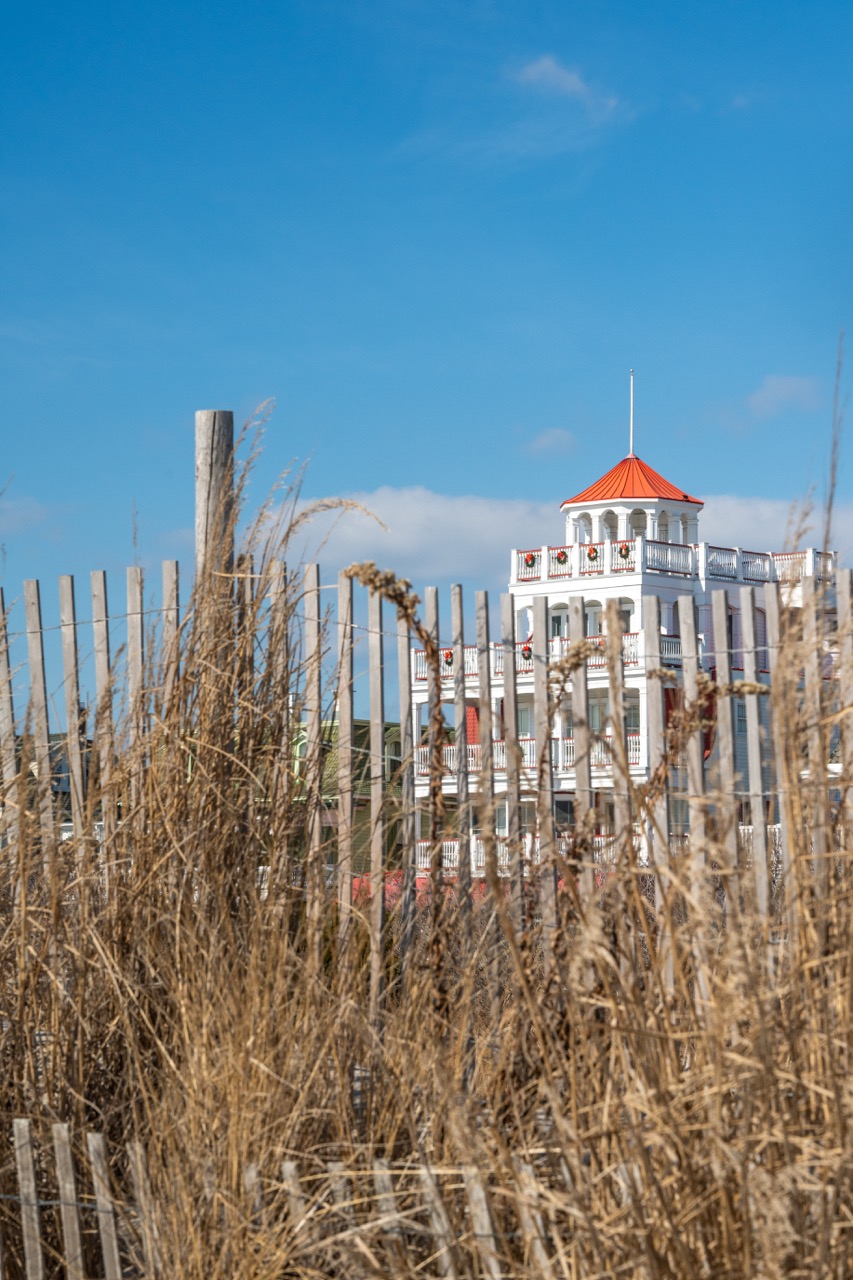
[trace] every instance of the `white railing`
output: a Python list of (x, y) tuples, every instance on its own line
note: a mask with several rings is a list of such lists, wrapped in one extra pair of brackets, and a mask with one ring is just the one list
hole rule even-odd
[(709, 545), (707, 549), (707, 572), (708, 576), (720, 579), (737, 580), (738, 576), (737, 553), (736, 549)]
[[(628, 665), (637, 665), (639, 661), (639, 633), (623, 633), (622, 644), (623, 664)], [(591, 636), (586, 638), (595, 646), (596, 651), (589, 656), (587, 663), (589, 669), (598, 669), (606, 666), (606, 638), (602, 636)], [(564, 641), (567, 650), (569, 645), (569, 641)]]
[(548, 547), (548, 570), (550, 578), (561, 578), (570, 577), (572, 572), (572, 548), (567, 546)]
[(647, 539), (645, 543), (645, 561), (647, 569), (662, 572), (672, 573), (682, 575), (691, 575), (695, 572), (694, 563), (694, 548), (689, 545), (670, 543)]
[(742, 554), (742, 574), (745, 581), (758, 582), (770, 582), (772, 575), (772, 556), (768, 553), (753, 552), (744, 550)]
[(794, 552), (772, 553), (777, 579), (784, 582), (791, 582), (798, 581), (804, 576), (806, 557), (806, 552)]
[(604, 570), (604, 542), (595, 542), (597, 543), (582, 544), (580, 548), (580, 575), (602, 574)]
[(682, 655), (681, 640), (680, 636), (660, 635), (660, 654), (662, 665), (681, 667), (682, 663)]
[(517, 563), (516, 568), (516, 576), (519, 581), (537, 580), (541, 577), (542, 569), (542, 557), (541, 548), (537, 549), (521, 550), (516, 552)]
[[(557, 773), (571, 772), (575, 766), (575, 745), (573, 735), (560, 738), (552, 737), (550, 741), (552, 767)], [(590, 764), (597, 769), (610, 769), (613, 763), (611, 734), (590, 737)], [(519, 742), (522, 769), (533, 774), (538, 769), (538, 754), (535, 738), (521, 738)], [(641, 762), (641, 734), (629, 731), (626, 735), (626, 745), (629, 765), (636, 768)], [(507, 744), (505, 739), (497, 739), (492, 742), (494, 773), (505, 773), (507, 768)], [(430, 753), (428, 745), (419, 745), (415, 750), (415, 769), (417, 777), (428, 777), (430, 769)], [(448, 744), (442, 750), (443, 775), (455, 775), (457, 767), (457, 749), (455, 744)], [(467, 746), (468, 771), (473, 774), (478, 773), (482, 763), (481, 745), (477, 743)]]
[(815, 552), (815, 571), (818, 579), (825, 580), (831, 577), (834, 566), (834, 558), (832, 553), (820, 552)]
[(612, 541), (611, 548), (611, 554), (612, 568), (614, 572), (632, 572), (636, 570), (636, 544), (634, 540)]
[(585, 577), (645, 570), (682, 576), (694, 576), (701, 571), (711, 578), (745, 582), (798, 581), (807, 574), (813, 573), (820, 579), (828, 579), (835, 569), (834, 554), (816, 550), (785, 552), (761, 552), (701, 543), (694, 545), (655, 540), (639, 535), (633, 538), (530, 549), (513, 550), (514, 581), (566, 580), (578, 572)]

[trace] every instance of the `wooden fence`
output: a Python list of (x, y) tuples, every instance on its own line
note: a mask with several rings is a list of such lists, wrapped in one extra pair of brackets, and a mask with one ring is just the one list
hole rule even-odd
[[(475, 1164), (432, 1166), (424, 1161), (392, 1162), (377, 1157), (358, 1163), (282, 1160), (279, 1169), (263, 1175), (255, 1164), (242, 1170), (242, 1186), (235, 1197), (210, 1184), (205, 1191), (208, 1211), (242, 1222), (246, 1249), (252, 1249), (253, 1237), (266, 1236), (283, 1268), (289, 1263), (324, 1274), (392, 1274), (403, 1266), (445, 1276), (480, 1274), (496, 1279), (511, 1273), (512, 1262), (532, 1258), (544, 1279), (558, 1275), (556, 1251), (571, 1249), (571, 1233), (561, 1219), (560, 1196), (572, 1191), (571, 1173), (543, 1147), (526, 1159), (517, 1157), (497, 1199)], [(48, 1274), (81, 1280), (85, 1277), (119, 1280), (167, 1275), (160, 1244), (161, 1216), (171, 1211), (150, 1183), (144, 1148), (137, 1142), (110, 1152), (101, 1133), (87, 1132), (84, 1143), (74, 1143), (67, 1124), (53, 1124), (49, 1141), (37, 1142), (28, 1119), (13, 1121), (13, 1166), (9, 1161), (5, 1185), (14, 1187), (0, 1198), (0, 1275), (42, 1280)], [(624, 1198), (632, 1170), (616, 1163), (597, 1177), (610, 1180), (615, 1206)]]

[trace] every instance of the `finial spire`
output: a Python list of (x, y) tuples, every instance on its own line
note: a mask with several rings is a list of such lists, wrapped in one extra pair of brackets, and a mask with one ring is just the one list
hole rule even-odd
[(630, 371), (630, 400), (629, 423), (629, 456), (634, 456), (634, 371), (632, 367)]

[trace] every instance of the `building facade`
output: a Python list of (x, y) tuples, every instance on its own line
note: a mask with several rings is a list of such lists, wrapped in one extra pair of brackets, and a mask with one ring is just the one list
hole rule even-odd
[[(627, 744), (632, 781), (640, 783), (649, 777), (648, 690), (643, 629), (644, 600), (656, 596), (660, 606), (660, 660), (679, 682), (681, 667), (678, 598), (692, 594), (696, 607), (700, 662), (711, 673), (716, 659), (710, 593), (721, 587), (729, 588), (728, 647), (735, 679), (742, 665), (739, 587), (754, 588), (759, 672), (767, 669), (764, 585), (784, 581), (794, 604), (803, 577), (831, 578), (836, 556), (813, 549), (777, 552), (713, 545), (701, 540), (702, 501), (668, 480), (632, 452), (597, 481), (561, 504), (565, 532), (559, 543), (511, 550), (509, 588), (515, 619), (517, 730), (522, 759), (522, 829), (529, 838), (535, 827), (535, 774), (539, 748), (534, 733), (532, 640), (534, 599), (546, 599), (550, 656), (557, 661), (569, 648), (569, 610), (572, 599), (583, 599), (584, 635), (601, 648), (587, 663), (592, 780), (598, 830), (603, 840), (613, 828), (613, 772), (609, 742), (609, 688), (603, 636), (608, 601), (616, 599), (622, 620)], [(571, 698), (556, 705), (550, 729), (557, 829), (570, 830), (574, 820), (575, 768)], [(506, 751), (502, 645), (494, 644), (491, 652), (493, 749), (498, 833), (505, 829)], [(428, 794), (429, 753), (425, 742), (429, 683), (424, 651), (414, 651), (412, 688), (416, 735), (416, 789), (422, 802)], [(477, 647), (465, 646), (466, 727), (471, 788), (475, 793), (481, 753)], [(456, 747), (446, 746), (444, 787), (451, 809), (456, 791)], [(442, 647), (442, 700), (453, 701), (452, 648)], [(744, 775), (746, 766), (745, 722), (736, 708), (736, 768)]]

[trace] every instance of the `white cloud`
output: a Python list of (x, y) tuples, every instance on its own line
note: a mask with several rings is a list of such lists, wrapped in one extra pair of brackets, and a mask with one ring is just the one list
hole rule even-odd
[(563, 428), (550, 428), (541, 432), (526, 445), (527, 451), (535, 455), (547, 454), (552, 455), (563, 455), (572, 451), (575, 445), (575, 439), (571, 431)]
[(619, 104), (616, 96), (603, 94), (593, 89), (578, 72), (565, 66), (550, 54), (546, 54), (526, 64), (517, 71), (513, 77), (517, 83), (560, 96), (577, 99), (591, 115), (602, 118), (614, 112)]
[(767, 375), (758, 388), (747, 397), (746, 403), (753, 416), (760, 419), (772, 418), (790, 409), (797, 409), (811, 411), (821, 407), (821, 382), (818, 378), (783, 375)]
[(341, 568), (354, 561), (373, 560), (418, 584), (443, 581), (465, 581), (480, 589), (504, 590), (509, 576), (511, 549), (558, 542), (563, 537), (564, 520), (559, 511), (559, 499), (546, 502), (439, 494), (423, 487), (393, 488), (386, 486), (372, 491), (346, 495), (377, 515), (386, 528), (359, 512), (325, 513), (310, 523), (299, 551), (307, 558), (321, 559), (325, 565)]
[[(753, 498), (730, 495), (716, 495), (705, 498), (705, 508), (700, 516), (699, 529), (702, 540), (724, 546), (739, 546), (749, 550), (780, 551), (792, 546), (797, 533), (802, 534), (796, 542), (800, 546), (821, 546), (823, 535), (824, 511), (817, 502), (809, 512), (802, 502), (790, 502), (779, 499)], [(838, 550), (841, 564), (853, 564), (853, 503), (837, 504), (833, 512), (832, 549)]]

